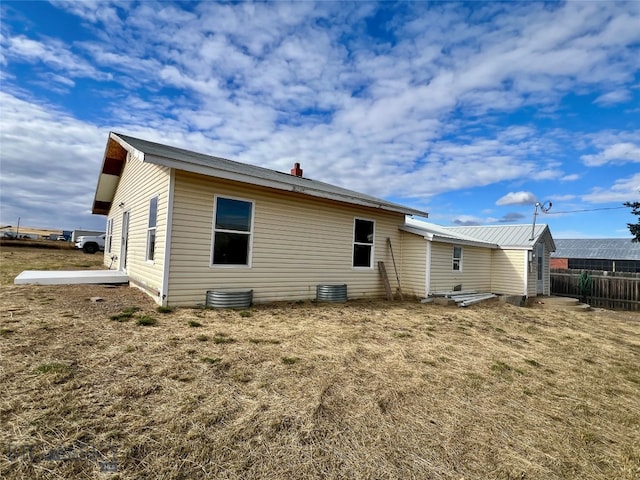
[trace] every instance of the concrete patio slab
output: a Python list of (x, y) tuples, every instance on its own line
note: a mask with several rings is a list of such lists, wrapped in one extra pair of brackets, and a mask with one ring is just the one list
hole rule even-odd
[(58, 285), (81, 284), (124, 284), (129, 282), (128, 275), (123, 272), (114, 270), (89, 270), (67, 271), (35, 271), (27, 270), (19, 274), (14, 280), (14, 284), (19, 285), (33, 284), (40, 285)]

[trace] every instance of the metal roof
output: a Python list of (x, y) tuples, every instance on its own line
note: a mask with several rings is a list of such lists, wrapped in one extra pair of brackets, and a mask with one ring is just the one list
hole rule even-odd
[(490, 248), (498, 248), (497, 244), (482, 241), (477, 238), (453, 232), (444, 227), (432, 223), (411, 219), (407, 219), (404, 225), (401, 226), (400, 229), (407, 232), (423, 236), (429, 240), (438, 241), (445, 243), (460, 244)]
[(532, 248), (540, 239), (545, 232), (549, 232), (549, 236), (554, 247), (551, 251), (555, 250), (554, 242), (547, 225), (538, 223), (535, 227), (535, 232), (533, 240), (531, 241), (532, 225), (528, 224), (522, 225), (503, 225), (479, 226), (442, 227), (447, 231), (475, 238), (482, 241), (496, 244), (503, 248)]
[(123, 161), (122, 154), (118, 149), (123, 149), (145, 162), (200, 174), (309, 195), (332, 200), (411, 215), (427, 217), (429, 213), (330, 184), (269, 169), (148, 141), (113, 132), (111, 131), (95, 196), (93, 213), (107, 213), (119, 180), (112, 177), (121, 175)]
[(576, 259), (578, 258), (608, 260), (640, 260), (640, 243), (633, 243), (631, 239), (615, 238), (610, 238), (606, 239), (556, 239), (556, 250), (551, 257)]

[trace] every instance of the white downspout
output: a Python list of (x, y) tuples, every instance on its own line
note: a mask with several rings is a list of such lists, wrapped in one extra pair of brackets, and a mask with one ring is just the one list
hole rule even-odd
[(430, 281), (431, 265), (432, 243), (430, 239), (426, 239), (426, 261), (425, 284), (425, 298), (429, 297), (430, 289)]
[(528, 298), (528, 284), (529, 272), (529, 268), (530, 260), (529, 262), (530, 253), (531, 251), (531, 259), (532, 257), (531, 263), (533, 260), (533, 251), (525, 250), (524, 253), (524, 296)]

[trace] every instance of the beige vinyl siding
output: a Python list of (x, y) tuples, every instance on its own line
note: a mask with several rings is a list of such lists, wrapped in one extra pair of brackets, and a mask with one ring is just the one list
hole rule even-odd
[[(317, 283), (347, 283), (349, 298), (384, 295), (384, 289), (377, 266), (377, 261), (384, 261), (394, 291), (396, 283), (390, 252), (386, 244), (387, 236), (391, 239), (395, 250), (400, 251), (400, 235), (398, 227), (405, 220), (402, 214), (338, 203), (295, 193), (285, 192), (179, 171), (175, 172), (175, 182), (168, 303), (172, 305), (195, 305), (204, 303), (207, 290), (216, 288), (235, 289), (253, 289), (255, 303), (283, 300), (310, 299), (315, 298)], [(254, 218), (251, 267), (210, 267), (211, 257), (214, 195), (254, 201)], [(354, 218), (375, 220), (374, 268), (363, 270), (352, 268), (352, 257)]]
[[(159, 301), (159, 293), (162, 285), (167, 222), (169, 183), (169, 169), (143, 162), (128, 155), (112, 204), (108, 217), (113, 219), (113, 235), (111, 253), (105, 253), (104, 262), (108, 267), (111, 263), (113, 269), (120, 269), (122, 259), (120, 259), (123, 211), (130, 211), (127, 264), (127, 272), (133, 284), (142, 287)], [(154, 261), (146, 261), (147, 233), (150, 198), (158, 196), (158, 204)], [(112, 264), (111, 256), (119, 257)], [(125, 204), (121, 209), (120, 203)]]
[[(526, 250), (506, 250), (498, 249), (492, 251), (492, 264), (493, 268), (491, 284), (491, 291), (496, 294), (519, 295), (524, 295), (524, 280), (527, 273), (525, 270), (525, 260), (528, 254)], [(534, 285), (534, 294), (535, 292), (535, 283)]]
[(403, 293), (407, 295), (414, 295), (422, 298), (426, 296), (426, 262), (427, 240), (421, 236), (406, 232), (401, 232), (401, 283)]
[(457, 247), (462, 247), (462, 271), (454, 271), (452, 263), (454, 245), (438, 242), (432, 242), (430, 291), (432, 292), (452, 290), (454, 286), (461, 284), (463, 290), (473, 289), (482, 292), (489, 292), (491, 288), (492, 267), (490, 262), (492, 249), (462, 245), (455, 245)]
[[(543, 295), (550, 295), (550, 259), (552, 244), (552, 238), (549, 232), (545, 232), (545, 235), (540, 239), (538, 243), (542, 242), (544, 246), (543, 275)], [(537, 296), (537, 262), (533, 261), (533, 268), (529, 270), (528, 296)], [(537, 244), (533, 248), (533, 252), (536, 252)]]

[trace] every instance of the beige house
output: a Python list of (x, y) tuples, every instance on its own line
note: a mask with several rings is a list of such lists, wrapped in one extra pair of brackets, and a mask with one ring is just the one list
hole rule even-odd
[(252, 289), (254, 302), (315, 298), (318, 284), (347, 284), (349, 298), (384, 296), (384, 288), (377, 265), (382, 260), (388, 267), (392, 290), (397, 287), (392, 269), (393, 261), (387, 238), (391, 243), (400, 270), (403, 232), (399, 229), (408, 214), (427, 217), (427, 213), (303, 177), (298, 164), (288, 174), (154, 143), (110, 132), (95, 195), (92, 212), (107, 216), (107, 234), (104, 258), (105, 265), (126, 272), (131, 284), (144, 290), (162, 305), (193, 306), (205, 303), (206, 291), (213, 289)]
[(464, 290), (530, 297), (550, 294), (550, 253), (555, 250), (555, 244), (547, 225), (517, 225), (454, 227), (443, 227), (421, 221), (409, 220), (402, 227), (402, 276), (403, 290), (418, 296), (428, 296), (436, 292), (450, 291), (458, 285)]

